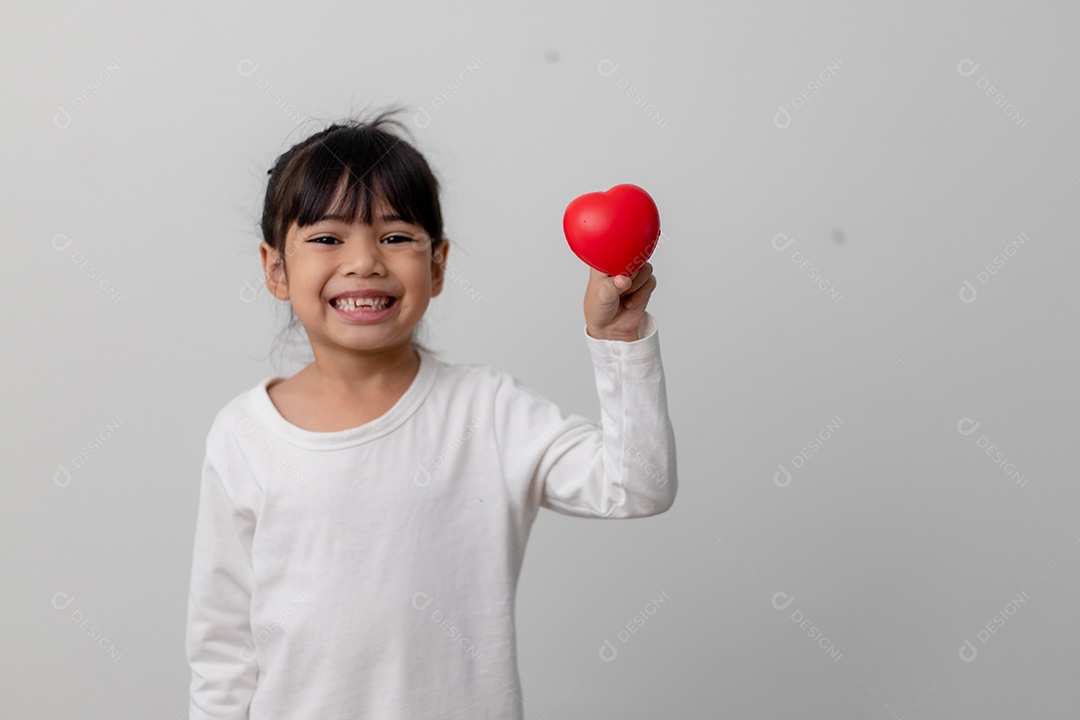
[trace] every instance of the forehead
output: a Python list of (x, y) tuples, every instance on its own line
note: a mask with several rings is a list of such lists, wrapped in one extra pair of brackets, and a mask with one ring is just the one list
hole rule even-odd
[(365, 204), (370, 206), (371, 216), (376, 217), (387, 214), (396, 214), (394, 209), (387, 200), (383, 191), (377, 186), (372, 184), (372, 177), (365, 183), (360, 178), (352, 177), (349, 169), (345, 168), (340, 176), (332, 196), (325, 210), (324, 214), (337, 217), (343, 217), (353, 196), (357, 196), (355, 208), (357, 219), (361, 217)]
[(363, 183), (358, 179), (350, 178), (347, 169), (341, 176), (331, 197), (322, 211), (313, 222), (339, 222), (347, 224), (364, 224), (365, 214), (373, 224), (397, 222), (409, 223), (389, 201), (379, 187)]

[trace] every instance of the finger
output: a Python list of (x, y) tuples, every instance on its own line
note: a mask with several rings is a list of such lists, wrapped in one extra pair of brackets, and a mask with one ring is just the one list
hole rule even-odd
[(613, 276), (595, 269), (591, 269), (591, 273), (590, 286), (591, 290), (601, 302), (607, 305), (616, 305), (619, 301), (620, 296), (626, 291), (627, 287), (620, 287), (620, 278), (625, 284), (626, 276)]
[(625, 307), (632, 308), (646, 303), (657, 285), (657, 280), (655, 275), (651, 275), (645, 283), (633, 293), (628, 295), (623, 298), (623, 303)]
[(622, 288), (624, 296), (634, 292), (645, 284), (653, 274), (653, 267), (650, 263), (646, 262), (631, 276), (632, 280), (628, 287)]

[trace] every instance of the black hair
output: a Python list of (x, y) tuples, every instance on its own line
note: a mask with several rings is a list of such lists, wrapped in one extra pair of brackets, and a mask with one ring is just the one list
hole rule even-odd
[[(440, 184), (424, 157), (403, 137), (390, 131), (390, 126), (397, 126), (407, 135), (408, 129), (392, 116), (403, 109), (391, 106), (367, 121), (357, 117), (342, 119), (296, 144), (280, 155), (270, 169), (260, 225), (264, 241), (277, 251), (287, 275), (286, 235), (294, 221), (301, 227), (313, 224), (328, 214), (371, 224), (377, 198), (382, 198), (400, 218), (423, 228), (433, 256), (445, 240), (439, 197)], [(290, 319), (283, 332), (295, 329), (300, 323), (290, 308)], [(414, 329), (413, 347), (434, 353), (417, 340)], [(338, 196), (338, 208), (329, 207)]]

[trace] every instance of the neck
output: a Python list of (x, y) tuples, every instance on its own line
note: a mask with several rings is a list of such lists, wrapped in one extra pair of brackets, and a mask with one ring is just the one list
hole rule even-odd
[(367, 394), (373, 391), (402, 383), (406, 384), (414, 378), (419, 370), (420, 360), (418, 352), (408, 343), (394, 347), (370, 351), (347, 350), (339, 348), (315, 352), (315, 360), (302, 371), (311, 383), (331, 393), (346, 395)]

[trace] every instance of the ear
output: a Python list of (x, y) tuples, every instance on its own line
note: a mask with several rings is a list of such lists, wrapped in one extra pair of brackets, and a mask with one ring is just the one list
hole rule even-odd
[(260, 254), (267, 288), (278, 299), (285, 300), (289, 299), (288, 285), (280, 253), (270, 246), (267, 242), (263, 241), (260, 246)]
[(433, 247), (432, 268), (432, 296), (438, 296), (442, 290), (449, 250), (450, 240), (444, 236), (442, 241), (437, 248)]

